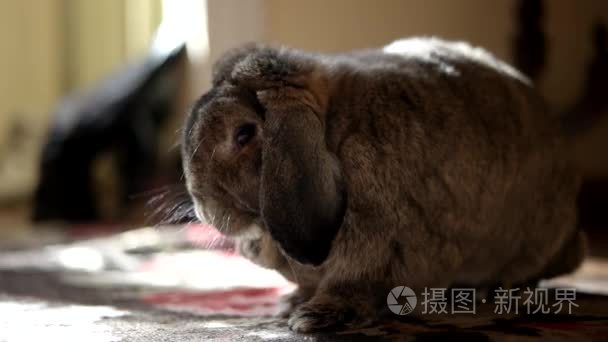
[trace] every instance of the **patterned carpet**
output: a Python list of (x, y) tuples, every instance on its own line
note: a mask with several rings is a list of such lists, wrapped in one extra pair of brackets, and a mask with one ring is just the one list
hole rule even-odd
[[(458, 336), (472, 340), (547, 340), (608, 341), (608, 261), (591, 257), (575, 274), (545, 282), (533, 293), (547, 306), (526, 303), (525, 289), (520, 289), (505, 303), (496, 294), (485, 302), (477, 302), (474, 313), (455, 313), (460, 306), (452, 306), (456, 297), (437, 293), (417, 294), (417, 308), (426, 312), (418, 315), (395, 315), (370, 328), (333, 334), (299, 335), (290, 331), (285, 320), (273, 317), (279, 309), (279, 298), (293, 290), (294, 286), (272, 271), (262, 269), (233, 253), (230, 245), (209, 228), (201, 226), (146, 228), (120, 233), (110, 232), (106, 228), (64, 231), (40, 230), (0, 244), (0, 341), (35, 341), (39, 340), (94, 341), (289, 341), (423, 340)], [(393, 305), (402, 305), (406, 303), (402, 298)]]

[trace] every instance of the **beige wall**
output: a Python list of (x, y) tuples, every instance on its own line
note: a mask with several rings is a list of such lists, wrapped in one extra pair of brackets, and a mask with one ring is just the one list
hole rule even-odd
[[(61, 17), (57, 6), (59, 0), (40, 1), (36, 0), (24, 0), (20, 1), (0, 1), (0, 44), (1, 48), (0, 61), (0, 194), (10, 197), (17, 197), (29, 189), (35, 180), (34, 164), (36, 160), (39, 142), (48, 122), (48, 112), (62, 92), (63, 75), (61, 68), (61, 61), (64, 56), (62, 50), (57, 46), (62, 46)], [(26, 140), (15, 147), (10, 134), (18, 119), (25, 130)]]
[(107, 0), (101, 1), (79, 0), (65, 0), (65, 16), (64, 23), (65, 27), (66, 43), (64, 48), (66, 53), (65, 73), (67, 87), (72, 89), (90, 85), (102, 75), (115, 68), (125, 60), (125, 43), (124, 33), (125, 29), (124, 10), (123, 0)]
[(456, 1), (434, 0), (417, 1), (405, 0), (341, 0), (325, 1), (321, 0), (295, 1), (268, 0), (269, 26), (268, 31), (270, 41), (280, 42), (303, 48), (324, 51), (337, 51), (383, 45), (397, 38), (414, 35), (437, 35), (452, 39), (466, 39), (474, 43), (484, 45), (502, 57), (508, 57), (509, 52), (503, 41), (509, 39), (512, 25), (509, 15), (513, 1), (507, 0), (462, 0)]
[(62, 50), (55, 48), (62, 43), (60, 31), (60, 17), (57, 6), (58, 0), (41, 1), (34, 0), (0, 1), (0, 44), (2, 52), (0, 56), (0, 138), (10, 116), (17, 115), (35, 115), (48, 109), (56, 99), (60, 91), (62, 76), (61, 69), (57, 67), (61, 64)]
[(64, 0), (64, 22), (66, 40), (63, 48), (66, 54), (65, 71), (67, 89), (75, 89), (89, 86), (120, 66), (132, 58), (141, 56), (148, 48), (152, 34), (160, 22), (160, 1), (154, 0)]

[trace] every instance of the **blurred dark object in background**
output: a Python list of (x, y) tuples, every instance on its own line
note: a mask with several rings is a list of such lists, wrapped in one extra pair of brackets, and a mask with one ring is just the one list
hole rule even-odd
[(592, 126), (596, 124), (598, 120), (608, 114), (608, 36), (606, 27), (599, 21), (595, 24), (592, 36), (594, 50), (592, 59), (587, 69), (586, 82), (579, 100), (570, 110), (565, 113), (566, 123), (566, 129), (570, 132), (575, 132), (588, 129)]
[[(581, 93), (575, 103), (561, 115), (564, 130), (572, 140), (574, 154), (584, 152), (590, 155), (586, 156), (575, 155), (578, 164), (582, 160), (595, 158), (587, 145), (576, 150), (576, 144), (585, 144), (584, 140), (597, 133), (592, 131), (596, 128), (607, 125), (608, 111), (608, 34), (606, 28), (599, 19), (590, 33), (593, 49), (593, 54), (586, 71), (586, 79)], [(541, 82), (546, 63), (550, 55), (550, 51), (544, 27), (545, 2), (541, 0), (519, 0), (516, 8), (515, 17), (517, 21), (516, 33), (512, 41), (512, 52), (515, 66), (524, 73), (537, 84)], [(608, 223), (608, 201), (606, 197), (608, 190), (608, 178), (596, 175), (585, 175), (578, 198), (579, 218), (579, 226), (589, 232), (598, 232), (605, 236)], [(580, 165), (583, 174), (584, 165)]]
[[(600, 121), (603, 126), (607, 126), (608, 113), (608, 36), (606, 27), (597, 21), (593, 33), (594, 55), (588, 68), (585, 86), (579, 100), (565, 115), (566, 129), (573, 134), (580, 131), (589, 130), (597, 126)], [(601, 238), (608, 241), (608, 192), (608, 177), (595, 177), (584, 181), (578, 201), (580, 226), (589, 232), (598, 232), (601, 236), (593, 235), (595, 239)], [(603, 146), (603, 158), (606, 158), (605, 147)]]
[(519, 2), (516, 15), (517, 25), (518, 30), (513, 42), (514, 62), (517, 67), (533, 81), (537, 81), (540, 77), (546, 61), (548, 45), (543, 28), (543, 16), (544, 12), (542, 0), (524, 0)]
[(582, 227), (589, 231), (605, 231), (606, 227), (608, 224), (607, 203), (606, 194), (608, 194), (608, 180), (604, 179), (597, 180), (589, 180), (582, 184), (578, 202), (579, 210), (579, 222)]
[(109, 156), (115, 165), (114, 171), (117, 184), (113, 200), (116, 208), (127, 208), (130, 197), (147, 189), (146, 183), (150, 180), (158, 166), (158, 146), (161, 129), (171, 113), (178, 86), (175, 71), (185, 58), (185, 45), (181, 44), (170, 51), (163, 53), (153, 50), (142, 60), (126, 66), (87, 92), (71, 94), (62, 101), (55, 113), (49, 134), (41, 156), (39, 183), (33, 199), (33, 221), (57, 221), (73, 223), (83, 223), (109, 220), (100, 213), (99, 197), (95, 190), (94, 180), (95, 164), (102, 155)]

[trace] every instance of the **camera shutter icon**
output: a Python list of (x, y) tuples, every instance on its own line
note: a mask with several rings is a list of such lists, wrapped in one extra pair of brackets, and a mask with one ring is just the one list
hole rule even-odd
[(416, 295), (413, 290), (408, 287), (404, 286), (397, 286), (390, 291), (387, 297), (387, 304), (390, 311), (398, 315), (406, 315), (412, 312), (415, 308), (417, 304), (417, 299)]

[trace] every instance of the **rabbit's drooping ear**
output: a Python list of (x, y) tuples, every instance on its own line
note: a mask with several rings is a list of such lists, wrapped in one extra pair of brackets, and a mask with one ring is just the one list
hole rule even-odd
[(304, 64), (297, 60), (284, 59), (273, 50), (268, 50), (260, 54), (252, 54), (236, 65), (232, 73), (233, 81), (255, 92), (266, 111), (263, 131), (264, 139), (260, 191), (260, 204), (262, 218), (270, 233), (288, 256), (302, 263), (319, 265), (328, 257), (334, 239), (342, 223), (346, 207), (346, 194), (343, 184), (340, 166), (336, 157), (328, 151), (325, 139), (325, 129), (324, 114), (327, 95), (319, 74), (309, 69), (311, 65)]
[(346, 196), (343, 186), (341, 171), (336, 158), (327, 151), (322, 123), (311, 109), (306, 105), (290, 101), (266, 100), (268, 105), (264, 127), (265, 142), (262, 152), (262, 169), (260, 195), (260, 201), (262, 217), (272, 236), (289, 256), (302, 263), (319, 265), (327, 258), (333, 241), (342, 223), (346, 205)]

